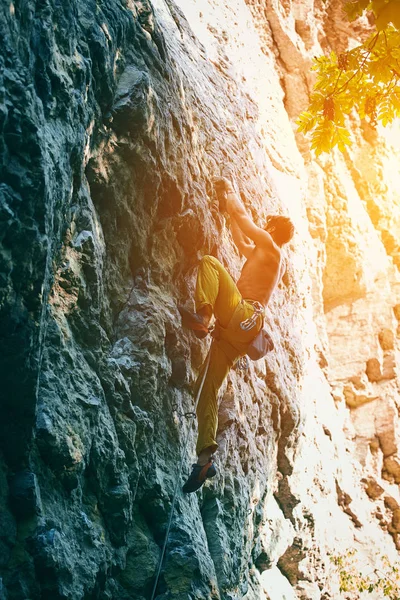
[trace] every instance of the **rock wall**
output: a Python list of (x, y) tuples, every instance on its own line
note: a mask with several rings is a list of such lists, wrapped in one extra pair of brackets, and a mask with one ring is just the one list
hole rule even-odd
[(276, 350), (245, 373), (232, 371), (221, 393), (217, 480), (189, 498), (178, 494), (157, 599), (339, 599), (338, 575), (328, 556), (357, 547), (363, 565), (374, 564), (377, 545), (393, 559), (398, 545), (400, 460), (397, 454), (397, 331), (400, 314), (397, 241), (400, 218), (394, 152), (397, 137), (356, 128), (354, 151), (313, 161), (306, 140), (295, 137), (293, 120), (305, 106), (312, 83), (309, 63), (313, 54), (363, 34), (368, 23), (347, 26), (334, 2), (217, 1), (119, 0), (60, 3), (56, 0), (18, 0), (2, 4), (0, 46), (1, 76), (1, 321), (0, 592), (0, 599), (149, 599), (152, 593), (182, 457), (184, 465), (181, 481), (188, 475), (197, 431), (188, 415), (194, 406), (190, 387), (209, 346), (181, 330), (176, 306), (192, 297), (196, 268), (202, 254), (215, 254), (236, 277), (241, 265), (224, 215), (219, 212), (212, 183), (214, 176), (231, 173), (238, 179), (242, 199), (260, 224), (271, 211), (291, 215), (297, 234), (286, 251), (287, 272), (268, 309), (267, 317)]

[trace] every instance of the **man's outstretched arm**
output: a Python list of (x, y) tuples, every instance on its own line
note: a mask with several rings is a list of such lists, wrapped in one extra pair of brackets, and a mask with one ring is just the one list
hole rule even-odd
[(220, 181), (224, 188), (224, 192), (226, 195), (226, 209), (231, 216), (236, 222), (242, 232), (249, 238), (254, 241), (256, 245), (270, 245), (273, 243), (270, 234), (263, 229), (255, 225), (251, 218), (249, 216), (241, 201), (235, 192), (232, 184), (228, 179), (224, 179)]

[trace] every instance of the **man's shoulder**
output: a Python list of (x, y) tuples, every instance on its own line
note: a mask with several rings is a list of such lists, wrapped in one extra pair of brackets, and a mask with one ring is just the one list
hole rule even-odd
[(282, 251), (280, 247), (275, 244), (271, 237), (271, 243), (261, 244), (256, 244), (255, 248), (259, 257), (263, 256), (267, 259), (276, 261), (279, 265), (282, 255)]

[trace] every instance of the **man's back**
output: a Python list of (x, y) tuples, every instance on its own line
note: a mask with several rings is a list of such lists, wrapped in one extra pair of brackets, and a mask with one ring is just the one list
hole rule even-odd
[(247, 260), (242, 269), (240, 277), (237, 284), (239, 291), (244, 299), (248, 299), (255, 300), (266, 306), (272, 293), (279, 282), (281, 269), (281, 252), (278, 246), (271, 241), (271, 244), (265, 245), (256, 245)]

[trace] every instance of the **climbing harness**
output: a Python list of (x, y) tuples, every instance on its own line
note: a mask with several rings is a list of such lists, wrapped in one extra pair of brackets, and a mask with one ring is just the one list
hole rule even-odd
[[(240, 323), (240, 328), (245, 331), (249, 331), (251, 329), (256, 325), (259, 315), (264, 316), (264, 306), (257, 301), (248, 300), (246, 301), (254, 307), (254, 311), (252, 315), (248, 318)], [(250, 362), (248, 356), (244, 355), (238, 359), (236, 365), (236, 369), (240, 371), (244, 372), (248, 370), (250, 366)]]
[(240, 323), (240, 328), (245, 331), (248, 331), (253, 328), (256, 324), (259, 315), (264, 315), (264, 306), (257, 301), (246, 301), (254, 307), (254, 312), (249, 318), (245, 320)]
[[(165, 553), (168, 541), (177, 495), (179, 485), (185, 456), (191, 428), (190, 426), (187, 431), (186, 438), (184, 443), (182, 455), (174, 490), (173, 497), (166, 533), (164, 542), (158, 565), (157, 573), (154, 584), (150, 600), (154, 600), (157, 586), (158, 584)], [(196, 410), (208, 371), (210, 362), (212, 345), (215, 340), (212, 338), (207, 357), (204, 371), (195, 401), (194, 411), (183, 414), (189, 418), (196, 416)]]

